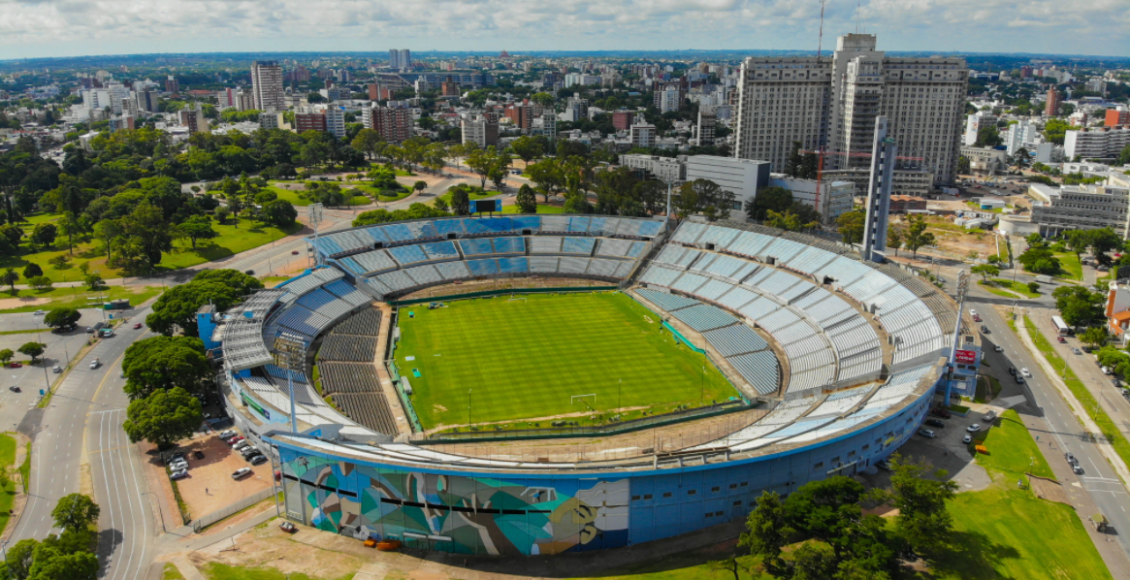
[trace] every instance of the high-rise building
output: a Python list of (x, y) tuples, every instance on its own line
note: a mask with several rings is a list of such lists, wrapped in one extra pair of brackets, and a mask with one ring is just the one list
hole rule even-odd
[(963, 144), (967, 146), (971, 146), (975, 144), (980, 130), (986, 127), (995, 126), (998, 118), (990, 112), (984, 111), (980, 111), (967, 117)]
[(622, 109), (613, 112), (612, 117), (612, 121), (614, 128), (618, 131), (628, 131), (634, 120), (634, 112), (632, 111)]
[(698, 113), (697, 132), (698, 145), (704, 147), (713, 145), (715, 136), (715, 130), (717, 119), (714, 109), (700, 105)]
[(389, 54), (390, 68), (399, 70), (402, 69), (406, 69), (411, 67), (411, 53), (409, 49), (390, 49)]
[(1126, 107), (1119, 107), (1115, 109), (1108, 109), (1105, 111), (1104, 126), (1109, 127), (1124, 125), (1130, 125), (1130, 110), (1127, 110)]
[(413, 119), (410, 110), (405, 108), (394, 108), (374, 106), (362, 108), (362, 125), (366, 128), (373, 129), (386, 141), (390, 143), (400, 143), (410, 138), (412, 133)]
[(285, 96), (283, 85), (283, 73), (281, 65), (276, 61), (255, 61), (251, 67), (252, 90), (254, 107), (261, 111), (286, 111)]
[(294, 128), (297, 133), (302, 133), (309, 130), (319, 131), (323, 132), (327, 130), (327, 119), (325, 114), (321, 111), (308, 110), (296, 111), (294, 117), (295, 124)]
[(1130, 126), (1118, 126), (1114, 127), (1097, 127), (1066, 131), (1064, 143), (1064, 153), (1067, 160), (1073, 160), (1077, 157), (1081, 159), (1111, 159), (1117, 157), (1124, 148), (1130, 145)]
[(631, 147), (649, 148), (655, 145), (657, 131), (655, 125), (644, 122), (632, 124), (630, 128)]
[(155, 113), (159, 112), (158, 99), (158, 94), (156, 91), (146, 90), (136, 92), (136, 97), (139, 110), (144, 112)]
[(1052, 117), (1056, 115), (1062, 102), (1061, 94), (1053, 87), (1048, 90), (1045, 107), (1045, 116)]
[(336, 106), (330, 106), (323, 111), (326, 118), (326, 131), (332, 134), (339, 139), (343, 139), (346, 135), (346, 125), (344, 115), (345, 111), (344, 107)]
[(498, 145), (498, 113), (489, 111), (481, 113), (475, 113), (466, 115), (461, 118), (462, 142), (465, 146), (468, 143), (476, 143), (481, 149), (491, 145)]
[(900, 190), (900, 180), (916, 183), (929, 180), (924, 186), (952, 183), (955, 178), (969, 70), (964, 59), (947, 57), (897, 58), (876, 50), (876, 36), (864, 34), (849, 34), (839, 38), (832, 58), (798, 57), (748, 57), (742, 64), (738, 89), (738, 119), (734, 151), (737, 158), (770, 160), (776, 170), (784, 168), (794, 142), (799, 142), (802, 148), (825, 151), (825, 176), (854, 181), (859, 191), (866, 183), (876, 116), (885, 115), (890, 119), (890, 136), (897, 141), (904, 156), (922, 158), (916, 165), (894, 170), (894, 188)]
[(195, 107), (180, 110), (180, 116), (181, 126), (187, 127), (190, 133), (205, 133), (209, 132), (209, 126), (203, 110), (198, 102)]
[(177, 79), (169, 74), (165, 82), (165, 88), (166, 92), (170, 93), (173, 97), (179, 96), (179, 85)]

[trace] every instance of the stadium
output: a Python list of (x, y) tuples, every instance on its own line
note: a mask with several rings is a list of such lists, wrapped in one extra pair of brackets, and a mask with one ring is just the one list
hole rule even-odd
[(849, 245), (745, 223), (685, 220), (672, 229), (664, 219), (549, 215), (431, 219), (354, 228), (308, 239), (318, 266), (223, 313), (203, 309), (198, 316), (205, 344), (223, 355), (226, 402), (238, 425), (276, 452), (287, 518), (359, 540), (398, 540), (406, 547), (463, 554), (542, 555), (630, 546), (744, 518), (763, 490), (787, 494), (809, 481), (870, 470), (915, 433), (946, 380), (948, 355), (959, 312), (954, 301), (927, 281), (893, 265), (863, 262)]

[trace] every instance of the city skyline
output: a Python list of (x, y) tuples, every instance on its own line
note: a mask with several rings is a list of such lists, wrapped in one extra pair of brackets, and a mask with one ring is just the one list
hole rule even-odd
[[(754, 50), (765, 49), (816, 50), (820, 3), (789, 0), (666, 0), (662, 2), (515, 4), (492, 0), (476, 3), (396, 4), (366, 0), (314, 3), (277, 0), (268, 6), (223, 0), (199, 3), (77, 0), (17, 0), (6, 5), (14, 8), (0, 24), (0, 60), (95, 55), (197, 52), (314, 51), (386, 51), (390, 48), (409, 47), (415, 52), (439, 51), (672, 50)], [(871, 0), (865, 3), (831, 2), (826, 7), (823, 49), (828, 50), (837, 35), (857, 30), (882, 36), (885, 51), (1032, 53), (1098, 56), (1130, 55), (1130, 36), (1109, 33), (1130, 25), (1130, 12), (1119, 10), (1118, 0), (1102, 0), (1087, 7), (1107, 15), (1101, 19), (1088, 18), (1071, 2), (1033, 1), (1019, 17), (1014, 6), (998, 6), (972, 0), (954, 0), (943, 5), (890, 3), (886, 0)]]

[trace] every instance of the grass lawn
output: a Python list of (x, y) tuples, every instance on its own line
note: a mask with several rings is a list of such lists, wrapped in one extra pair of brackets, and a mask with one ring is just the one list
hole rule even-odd
[[(1078, 378), (1070, 367), (1066, 367), (1066, 374), (1065, 383), (1072, 393), (1099, 428), (1103, 435), (1111, 442), (1114, 449), (1123, 460), (1130, 465), (1130, 444), (1114, 422), (1100, 406), (1094, 396)], [(1065, 362), (1054, 350), (1053, 346), (1031, 320), (1025, 315), (1024, 322), (1027, 330), (1037, 348), (1054, 369), (1064, 369)]]
[[(250, 568), (230, 566), (220, 563), (212, 562), (199, 569), (208, 580), (318, 580), (319, 577), (313, 577), (300, 573), (286, 573), (273, 568)], [(346, 580), (353, 576), (351, 574), (337, 580)]]
[(1022, 474), (1027, 473), (1054, 479), (1054, 475), (1033, 438), (1021, 421), (1016, 411), (1009, 409), (1003, 413), (992, 428), (986, 428), (983, 424), (981, 432), (974, 436), (974, 444), (984, 444), (989, 449), (989, 454), (976, 454), (976, 462), (988, 469), (1003, 473), (1009, 481)]
[[(1005, 279), (995, 278), (988, 281), (978, 281), (978, 284), (988, 291), (997, 295), (1006, 296), (1010, 296), (1007, 292), (1018, 294), (1026, 298), (1038, 298), (1041, 294), (1038, 292), (1034, 293), (1029, 290), (1026, 284)], [(1002, 288), (1006, 293), (999, 292)]]
[(367, 183), (354, 183), (350, 186), (377, 197), (380, 202), (389, 202), (394, 201), (408, 197), (411, 193), (410, 189), (404, 188), (398, 191), (394, 191), (389, 189), (381, 189)]
[(990, 401), (998, 395), (1002, 388), (998, 380), (994, 377), (986, 375), (982, 375), (978, 381), (975, 398), (975, 402), (982, 403), (986, 403)]
[(190, 239), (179, 240), (174, 243), (174, 253), (163, 255), (160, 268), (164, 270), (180, 269), (223, 258), (275, 241), (300, 230), (302, 225), (297, 223), (286, 231), (273, 226), (265, 226), (254, 220), (240, 219), (239, 227), (234, 226), (231, 220), (223, 225), (213, 222), (212, 226), (219, 236), (213, 239), (198, 241), (196, 250), (192, 249)]
[(1020, 299), (1024, 297), (1007, 290), (1002, 289), (990, 283), (987, 283), (983, 281), (978, 281), (978, 284), (986, 291), (992, 294), (1009, 299)]
[[(0, 437), (0, 468), (10, 473), (15, 464), (17, 444), (16, 438), (4, 432)], [(0, 492), (0, 532), (4, 531), (10, 520), (11, 510), (16, 493), (16, 485), (15, 481), (9, 481)]]
[[(560, 214), (564, 213), (563, 207), (542, 204), (538, 204), (536, 214)], [(503, 207), (502, 214), (518, 214), (518, 205), (508, 205)]]
[[(91, 292), (85, 289), (65, 287), (66, 288), (55, 288), (46, 292), (39, 292), (32, 289), (18, 290), (15, 296), (8, 291), (0, 291), (0, 300), (6, 300), (15, 297), (26, 298), (49, 298), (49, 303), (31, 304), (0, 309), (0, 313), (23, 312), (30, 312), (41, 309), (47, 310), (64, 307), (73, 308), (88, 308), (90, 303), (90, 298), (99, 298), (99, 292)], [(161, 287), (146, 287), (142, 290), (137, 290), (132, 287), (112, 286), (101, 291), (101, 298), (105, 301), (128, 298), (134, 307), (157, 295), (162, 291)]]
[(286, 200), (296, 207), (303, 206), (307, 206), (312, 204), (312, 200), (300, 198), (298, 192), (280, 187), (276, 186), (272, 184), (263, 189), (269, 190), (275, 193), (279, 199)]
[[(621, 293), (608, 292), (529, 297), (511, 302), (507, 296), (450, 302), (447, 307), (429, 311), (425, 304), (401, 308), (398, 322), (403, 335), (394, 357), (402, 375), (408, 376), (414, 390), (413, 403), (424, 428), (468, 424), (468, 388), (471, 392), (471, 423), (498, 422), (584, 413), (573, 420), (587, 420), (589, 406), (602, 413), (615, 410), (622, 395), (622, 408), (648, 408), (667, 413), (679, 404), (696, 405), (730, 399), (738, 394), (719, 371), (698, 354), (677, 343), (668, 331), (660, 331), (659, 317)], [(573, 403), (571, 396), (596, 394)]]
[(1071, 252), (1066, 252), (1062, 253), (1055, 253), (1055, 257), (1059, 259), (1061, 266), (1061, 273), (1058, 277), (1071, 280), (1082, 281), (1082, 265), (1078, 256)]
[(180, 572), (176, 565), (171, 563), (166, 563), (163, 570), (162, 576), (162, 580), (185, 580), (183, 575)]

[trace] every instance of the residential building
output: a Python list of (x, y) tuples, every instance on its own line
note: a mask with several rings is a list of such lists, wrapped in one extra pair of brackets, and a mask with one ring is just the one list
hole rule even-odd
[(964, 145), (971, 146), (975, 144), (977, 140), (979, 131), (983, 128), (996, 126), (998, 118), (990, 112), (985, 111), (981, 111), (967, 116), (964, 140)]
[(657, 107), (660, 113), (676, 112), (679, 110), (681, 102), (680, 96), (681, 92), (677, 86), (668, 86), (661, 92), (656, 92), (656, 98), (658, 102)]
[(1020, 148), (1026, 148), (1031, 154), (1037, 143), (1037, 139), (1041, 137), (1039, 129), (1033, 124), (1025, 119), (1011, 125), (999, 133), (1005, 146), (1008, 155), (1015, 155)]
[(562, 116), (562, 120), (568, 122), (577, 122), (588, 118), (589, 114), (589, 101), (580, 97), (576, 93), (574, 96), (567, 99)]
[(410, 49), (390, 49), (389, 52), (390, 68), (399, 70), (411, 68), (412, 61)]
[(252, 89), (254, 108), (263, 111), (286, 111), (285, 95), (283, 84), (283, 73), (281, 65), (276, 61), (254, 61), (251, 68)]
[(405, 108), (394, 108), (374, 106), (362, 108), (362, 125), (366, 128), (375, 130), (386, 142), (399, 144), (412, 136), (413, 119), (411, 111)]
[(345, 138), (346, 134), (346, 129), (344, 116), (345, 110), (343, 106), (328, 106), (324, 111), (326, 122), (326, 131), (332, 134), (339, 139)]
[(655, 126), (645, 122), (637, 123), (630, 126), (630, 137), (631, 147), (648, 148), (654, 146), (657, 138), (657, 131)]
[(260, 128), (269, 129), (290, 129), (290, 127), (285, 121), (285, 113), (280, 111), (281, 112), (260, 112), (259, 117), (259, 124)]
[(853, 202), (857, 189), (853, 181), (835, 180), (826, 177), (819, 182), (819, 189), (817, 180), (790, 177), (780, 173), (771, 173), (769, 185), (786, 188), (792, 192), (794, 200), (810, 205), (819, 212), (825, 225), (832, 225), (840, 215), (853, 209)]
[(988, 147), (983, 147), (963, 146), (960, 150), (961, 156), (966, 157), (970, 162), (970, 169), (972, 173), (992, 175), (999, 171), (1007, 168), (1007, 151)]
[(543, 107), (524, 100), (523, 102), (511, 104), (504, 111), (504, 116), (512, 121), (516, 127), (527, 133), (531, 128), (534, 118), (540, 117), (543, 112)]
[(738, 87), (738, 118), (735, 136), (735, 158), (765, 159), (777, 167), (784, 167), (795, 141), (806, 149), (831, 151), (825, 158), (826, 171), (845, 170), (841, 178), (867, 184), (875, 117), (885, 114), (890, 120), (890, 137), (897, 142), (900, 155), (923, 158), (919, 161), (909, 160), (895, 170), (892, 185), (899, 194), (918, 194), (902, 187), (916, 186), (925, 175), (932, 180), (925, 188), (954, 182), (963, 126), (968, 70), (965, 59), (952, 57), (909, 58), (890, 57), (877, 50), (875, 35), (850, 34), (840, 37), (831, 58), (769, 56), (746, 58), (742, 65)]
[(1117, 157), (1124, 148), (1130, 144), (1130, 125), (1120, 125), (1122, 126), (1085, 128), (1076, 130), (1068, 130), (1065, 135), (1064, 144), (1065, 159), (1073, 160), (1077, 157), (1081, 159), (1100, 159)]
[(1104, 126), (1109, 127), (1124, 125), (1130, 125), (1130, 110), (1121, 106), (1114, 109), (1107, 109), (1105, 112)]
[(634, 170), (643, 173), (645, 177), (653, 178), (668, 184), (678, 184), (686, 180), (686, 163), (675, 158), (641, 154), (624, 154), (619, 157), (620, 165)]
[(139, 110), (150, 113), (155, 113), (159, 112), (159, 100), (157, 91), (147, 90), (143, 90), (136, 93), (136, 98)]
[(170, 93), (174, 97), (179, 96), (179, 85), (177, 79), (169, 74), (165, 82), (165, 88), (166, 92)]
[(295, 111), (294, 120), (295, 124), (294, 129), (297, 133), (302, 133), (309, 130), (319, 131), (323, 132), (327, 130), (327, 119), (325, 114), (321, 111), (317, 111), (309, 109), (299, 111)]
[(448, 76), (446, 80), (441, 83), (441, 95), (445, 97), (457, 97), (461, 96), (461, 93), (458, 82), (452, 80), (452, 77)]
[(254, 95), (249, 91), (241, 90), (235, 94), (235, 105), (238, 111), (242, 111), (255, 110)]
[(1045, 106), (1045, 116), (1050, 117), (1054, 117), (1058, 112), (1059, 108), (1062, 103), (1062, 98), (1060, 93), (1053, 87), (1049, 89), (1046, 99)]
[(612, 121), (614, 128), (618, 131), (628, 131), (633, 122), (635, 113), (632, 111), (622, 109), (612, 112)]
[(1105, 312), (1108, 322), (1108, 332), (1119, 340), (1124, 347), (1130, 339), (1130, 303), (1130, 283), (1125, 282), (1109, 281)]
[(686, 158), (685, 181), (692, 182), (699, 179), (709, 180), (719, 185), (723, 190), (734, 192), (736, 200), (735, 211), (730, 217), (737, 218), (741, 209), (755, 198), (759, 189), (768, 186), (770, 181), (770, 163), (765, 161), (706, 155), (694, 155)]
[(236, 105), (236, 99), (237, 89), (231, 88), (230, 87), (221, 90), (216, 93), (217, 103), (217, 109), (222, 110), (229, 108), (234, 108)]
[(1032, 206), (1032, 222), (1037, 225), (1039, 233), (1046, 237), (1055, 237), (1068, 230), (1079, 229), (1098, 229), (1109, 227), (1125, 239), (1130, 233), (1130, 226), (1128, 208), (1130, 204), (1130, 189), (1122, 185), (1115, 185), (1109, 179), (1106, 184), (1091, 184), (1053, 187), (1034, 183), (1029, 185), (1028, 195), (1034, 200)]
[(488, 146), (498, 144), (498, 113), (489, 111), (481, 113), (472, 113), (465, 115), (461, 118), (462, 144), (473, 143), (484, 149)]
[(209, 132), (209, 127), (208, 120), (205, 118), (203, 109), (199, 103), (196, 103), (194, 108), (189, 108), (183, 109), (179, 112), (180, 122), (181, 126), (186, 127), (190, 133), (205, 133)]
[(717, 117), (712, 107), (700, 106), (698, 112), (698, 120), (696, 128), (697, 134), (697, 144), (704, 147), (714, 145), (714, 140)]
[(557, 134), (556, 128), (557, 118), (552, 110), (548, 110), (539, 117), (534, 119), (530, 130), (530, 135), (546, 137), (551, 147), (555, 146)]

